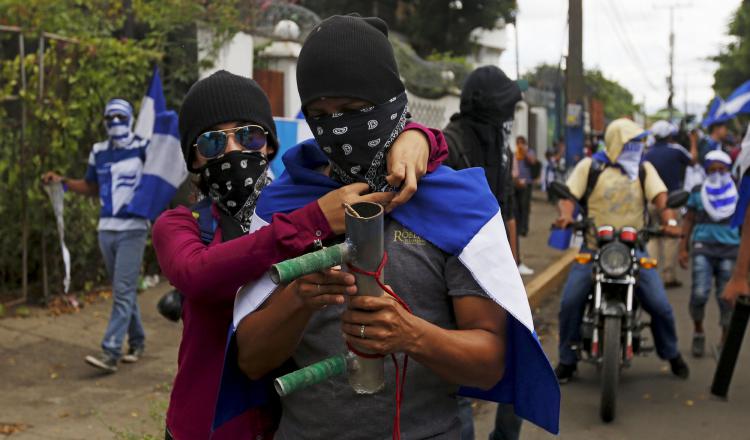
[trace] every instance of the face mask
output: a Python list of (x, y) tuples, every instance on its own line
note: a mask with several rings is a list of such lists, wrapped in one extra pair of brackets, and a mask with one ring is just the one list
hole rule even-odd
[(616, 162), (622, 169), (629, 178), (630, 180), (634, 180), (638, 178), (639, 168), (641, 162), (644, 146), (642, 142), (637, 141), (633, 141), (625, 144)]
[(105, 128), (110, 139), (115, 146), (124, 146), (130, 144), (133, 138), (132, 128), (133, 122), (131, 117), (126, 116), (122, 119), (118, 118), (104, 121)]
[(308, 117), (307, 121), (312, 130), (317, 142), (331, 162), (332, 178), (343, 184), (362, 182), (368, 183), (372, 191), (386, 191), (395, 190), (386, 183), (387, 168), (385, 156), (396, 137), (403, 131), (407, 116), (407, 95), (403, 93), (385, 103), (356, 111), (319, 117)]
[(270, 182), (267, 177), (268, 161), (262, 153), (253, 151), (232, 151), (215, 159), (210, 160), (200, 171), (203, 183), (203, 188), (207, 191), (210, 198), (216, 203), (218, 207), (238, 221), (244, 232), (248, 232), (256, 202), (261, 190)]
[(738, 192), (730, 174), (727, 172), (717, 172), (709, 173), (701, 188), (701, 199), (704, 209), (714, 221), (720, 221), (729, 218), (735, 211), (738, 198)]

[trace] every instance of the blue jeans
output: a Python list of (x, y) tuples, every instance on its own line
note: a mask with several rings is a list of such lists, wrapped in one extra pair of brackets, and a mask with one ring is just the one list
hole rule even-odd
[(102, 343), (102, 350), (115, 359), (120, 359), (122, 344), (127, 331), (128, 343), (131, 348), (143, 348), (145, 341), (145, 334), (141, 320), (137, 298), (137, 287), (147, 234), (147, 230), (131, 230), (127, 231), (99, 231), (99, 242), (106, 266), (112, 282), (113, 300), (111, 315)]
[[(520, 436), (520, 432), (522, 423), (522, 419), (515, 415), (513, 405), (509, 404), (499, 403), (496, 411), (495, 426), (493, 432), (489, 435), (489, 440), (518, 440)], [(459, 418), (461, 422), (461, 440), (475, 440), (475, 435), (473, 419), (473, 414), (471, 406), (471, 399), (458, 396)]]
[(724, 328), (728, 328), (731, 319), (732, 307), (722, 299), (720, 297), (725, 285), (731, 276), (735, 263), (735, 259), (728, 258), (711, 257), (699, 254), (692, 257), (692, 288), (689, 306), (690, 316), (695, 321), (703, 321), (705, 314), (705, 306), (709, 299), (713, 280), (715, 284), (715, 293), (720, 311), (720, 325)]
[[(593, 288), (593, 283), (591, 263), (585, 264), (579, 264), (575, 263), (571, 269), (563, 291), (559, 316), (559, 362), (570, 366), (577, 363), (577, 355), (570, 347), (571, 343), (580, 341), (580, 331), (587, 295)], [(645, 311), (651, 315), (651, 328), (657, 353), (660, 358), (667, 360), (678, 357), (677, 338), (672, 308), (667, 298), (663, 283), (657, 271), (650, 269), (641, 269), (635, 293)], [(645, 252), (636, 252), (638, 257), (646, 256)]]

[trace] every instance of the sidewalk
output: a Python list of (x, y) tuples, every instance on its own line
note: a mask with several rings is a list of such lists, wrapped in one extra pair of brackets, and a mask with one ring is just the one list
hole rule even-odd
[[(58, 316), (49, 316), (43, 310), (30, 318), (0, 318), (0, 434), (6, 425), (21, 424), (23, 430), (12, 435), (11, 439), (126, 439), (163, 438), (164, 420), (171, 385), (176, 369), (176, 359), (182, 325), (167, 321), (156, 312), (156, 302), (170, 287), (166, 282), (144, 292), (139, 297), (142, 317), (147, 333), (146, 353), (138, 364), (120, 364), (119, 371), (113, 375), (102, 374), (84, 363), (83, 357), (97, 352), (110, 313), (111, 299), (87, 306), (78, 313)], [(555, 209), (545, 201), (543, 193), (535, 193), (532, 204), (531, 233), (522, 242), (523, 261), (539, 273), (559, 259), (563, 252), (546, 247), (549, 225), (555, 216)], [(494, 405), (482, 404), (477, 406), (477, 418), (494, 417)], [(524, 278), (527, 284), (534, 276)]]

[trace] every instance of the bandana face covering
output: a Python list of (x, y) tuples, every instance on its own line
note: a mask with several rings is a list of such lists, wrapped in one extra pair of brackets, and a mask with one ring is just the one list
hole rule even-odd
[(738, 193), (731, 175), (727, 172), (714, 172), (708, 175), (701, 188), (701, 199), (703, 207), (712, 220), (717, 221), (725, 220), (734, 214), (738, 199)]
[(268, 162), (266, 158), (262, 153), (253, 151), (232, 151), (215, 159), (209, 161), (200, 171), (210, 198), (226, 213), (233, 217), (240, 225), (245, 233), (249, 231), (250, 224), (257, 199), (261, 191), (270, 181), (267, 176)]
[(387, 169), (385, 156), (396, 137), (403, 131), (407, 116), (407, 95), (403, 93), (385, 103), (356, 111), (317, 117), (308, 117), (307, 121), (312, 130), (317, 142), (331, 162), (332, 168), (332, 178), (344, 184), (359, 182), (366, 182), (372, 191), (390, 191), (396, 189), (389, 186), (386, 181)]
[(631, 181), (638, 178), (639, 170), (643, 152), (644, 144), (639, 141), (632, 141), (625, 144), (616, 162), (622, 169)]

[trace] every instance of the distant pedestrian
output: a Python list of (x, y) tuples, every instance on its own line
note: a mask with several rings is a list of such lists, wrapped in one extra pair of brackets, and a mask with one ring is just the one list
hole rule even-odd
[(728, 130), (726, 124), (723, 122), (716, 122), (708, 126), (708, 136), (704, 136), (699, 142), (698, 147), (698, 153), (699, 155), (698, 160), (701, 164), (705, 161), (706, 155), (709, 151), (717, 150), (721, 150), (724, 142), (728, 135)]
[(538, 163), (534, 150), (530, 149), (524, 136), (516, 136), (515, 161), (514, 173), (515, 195), (515, 214), (517, 226), (517, 238), (518, 259), (519, 263), (518, 267), (521, 275), (532, 275), (535, 271), (521, 262), (520, 241), (520, 237), (527, 237), (529, 230), (529, 226), (534, 177), (533, 174), (533, 169)]
[[(679, 257), (680, 265), (687, 269), (690, 254), (692, 254), (692, 289), (689, 310), (694, 323), (694, 331), (692, 343), (692, 354), (696, 357), (703, 356), (705, 349), (705, 334), (703, 326), (705, 306), (709, 299), (712, 287), (716, 286), (715, 293), (720, 311), (720, 324), (722, 331), (720, 346), (724, 343), (732, 312), (732, 306), (720, 296), (731, 276), (736, 262), (740, 241), (739, 231), (730, 224), (738, 199), (738, 193), (730, 173), (731, 161), (729, 155), (722, 151), (711, 151), (706, 154), (705, 166), (707, 174), (706, 181), (692, 192), (688, 204), (688, 212), (685, 219)], [(689, 243), (693, 249), (690, 253)]]
[[(682, 189), (687, 167), (697, 161), (697, 152), (695, 148), (690, 152), (680, 145), (674, 142), (678, 130), (676, 126), (665, 120), (661, 120), (654, 123), (650, 129), (655, 138), (655, 142), (645, 156), (644, 160), (652, 164), (666, 186), (669, 192)], [(676, 278), (675, 268), (676, 264), (679, 238), (665, 237), (651, 238), (648, 244), (648, 254), (659, 261), (663, 281), (666, 288), (674, 288), (679, 287), (683, 284)], [(655, 214), (652, 218), (659, 218)]]
[[(445, 128), (444, 133), (449, 149), (449, 158), (445, 163), (455, 169), (462, 169), (476, 166), (483, 168), (491, 190), (500, 205), (501, 213), (505, 224), (514, 258), (518, 261), (516, 242), (516, 226), (514, 200), (515, 193), (512, 172), (514, 157), (511, 147), (511, 131), (516, 103), (521, 100), (521, 92), (516, 82), (512, 80), (500, 69), (494, 66), (484, 66), (473, 71), (467, 79), (462, 90), (460, 112), (452, 116), (449, 125)], [(498, 404), (495, 430), (505, 433), (508, 440), (517, 439), (520, 432), (522, 420), (514, 414), (512, 405)], [(462, 425), (461, 440), (474, 440), (474, 432), (472, 402), (468, 397), (459, 397), (459, 416)]]
[[(112, 280), (113, 302), (110, 319), (101, 345), (103, 352), (95, 356), (85, 356), (86, 363), (111, 373), (116, 372), (118, 361), (137, 362), (145, 347), (145, 334), (141, 320), (137, 296), (137, 288), (144, 249), (148, 233), (148, 219), (129, 214), (126, 208), (132, 197), (142, 172), (148, 142), (135, 135), (132, 130), (134, 116), (131, 104), (122, 99), (112, 99), (107, 103), (104, 113), (104, 122), (109, 138), (94, 145), (89, 157), (87, 170), (84, 179), (70, 179), (51, 171), (42, 177), (43, 182), (61, 182), (68, 190), (82, 195), (99, 196), (101, 207), (98, 227), (99, 243), (107, 270)], [(126, 354), (122, 356), (122, 344), (127, 333), (129, 348)]]

